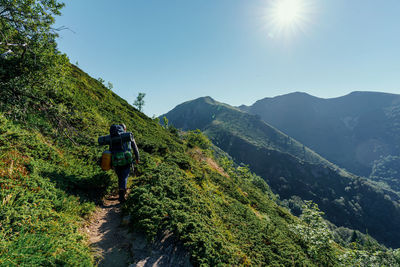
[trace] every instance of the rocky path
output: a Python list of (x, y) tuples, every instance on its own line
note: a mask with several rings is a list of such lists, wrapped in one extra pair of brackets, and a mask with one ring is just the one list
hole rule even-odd
[(86, 229), (89, 236), (89, 241), (95, 252), (96, 260), (99, 266), (109, 267), (129, 266), (133, 261), (133, 256), (131, 252), (132, 241), (133, 239), (132, 234), (128, 231), (127, 222), (122, 221), (120, 206), (117, 196), (114, 196), (104, 200), (103, 205), (98, 207), (92, 218), (90, 223)]
[(138, 232), (130, 232), (128, 226), (129, 218), (122, 218), (121, 213), (120, 206), (117, 195), (104, 200), (102, 205), (97, 208), (89, 223), (84, 230), (88, 234), (90, 244), (94, 251), (96, 262), (100, 267), (120, 267), (124, 266), (134, 267), (181, 266), (191, 266), (189, 259), (189, 255), (183, 247), (176, 242), (174, 237), (171, 233), (166, 232), (150, 245), (143, 234)]

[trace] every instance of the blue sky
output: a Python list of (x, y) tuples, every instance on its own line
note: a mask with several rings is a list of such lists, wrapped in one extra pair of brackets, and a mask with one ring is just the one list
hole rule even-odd
[(113, 83), (114, 91), (129, 102), (133, 102), (139, 92), (146, 92), (144, 112), (150, 116), (163, 114), (184, 101), (207, 95), (232, 105), (251, 104), (264, 97), (271, 97), (295, 91), (301, 91), (324, 98), (341, 96), (354, 91), (376, 91), (400, 93), (400, 1), (396, 0), (300, 0), (304, 5), (301, 21), (293, 23), (293, 30), (282, 33), (271, 22), (271, 10), (277, 0), (118, 0), (114, 1), (98, 0), (68, 0), (63, 15), (57, 18), (56, 26), (65, 26), (71, 29), (62, 31), (58, 40), (60, 50), (68, 55), (72, 63), (78, 62), (80, 68), (94, 77), (100, 77)]

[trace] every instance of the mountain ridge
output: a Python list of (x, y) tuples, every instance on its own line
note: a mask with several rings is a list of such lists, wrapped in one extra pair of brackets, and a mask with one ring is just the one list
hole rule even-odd
[(384, 92), (374, 91), (353, 91), (347, 94), (341, 96), (331, 97), (321, 97), (315, 96), (306, 92), (300, 91), (295, 91), (293, 92), (279, 95), (271, 97), (265, 97), (255, 101), (253, 104), (249, 105), (241, 105), (236, 107), (249, 107), (257, 103), (257, 102), (261, 102), (265, 100), (269, 100), (282, 98), (289, 97), (297, 97), (295, 96), (307, 97), (311, 99), (326, 100), (334, 100), (344, 98), (351, 96), (366, 95), (374, 95), (376, 94), (381, 95), (385, 95), (396, 96), (400, 94), (397, 94)]
[[(307, 97), (307, 101), (301, 98), (297, 98), (292, 94), (271, 98), (266, 98), (256, 101), (252, 106), (240, 107), (244, 111), (260, 116), (264, 120), (308, 146), (332, 162), (362, 176), (372, 176), (372, 170), (375, 164), (386, 164), (379, 161), (381, 157), (399, 156), (400, 129), (399, 125), (400, 119), (400, 95), (388, 93), (356, 91), (344, 96), (326, 99), (311, 97)], [(400, 185), (389, 181), (389, 185), (399, 190)], [(383, 179), (376, 178), (375, 181), (388, 182)]]
[[(275, 192), (280, 194), (284, 198), (291, 198), (297, 194), (301, 197), (315, 201), (326, 214), (328, 219), (339, 226), (345, 226), (357, 229), (363, 232), (368, 228), (368, 232), (380, 241), (391, 243), (390, 239), (397, 224), (392, 221), (390, 226), (392, 234), (379, 237), (381, 232), (369, 217), (386, 223), (389, 218), (385, 215), (377, 216), (368, 199), (374, 199), (387, 208), (385, 208), (400, 224), (399, 195), (395, 192), (377, 187), (365, 179), (356, 176), (341, 169), (299, 143), (293, 139), (265, 123), (257, 116), (240, 112), (226, 104), (218, 105), (219, 101), (213, 101), (211, 106), (202, 97), (179, 105), (165, 115), (170, 123), (176, 127), (185, 130), (199, 129), (203, 131), (210, 137), (214, 144), (230, 154), (238, 162), (248, 164), (253, 171), (264, 178)], [(394, 202), (385, 202), (384, 193)], [(362, 209), (352, 208), (354, 204), (361, 205)], [(310, 159), (315, 163), (309, 163)], [(360, 198), (364, 203), (360, 203)]]

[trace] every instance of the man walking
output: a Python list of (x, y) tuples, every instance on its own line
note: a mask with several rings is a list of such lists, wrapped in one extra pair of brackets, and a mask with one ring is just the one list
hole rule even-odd
[(129, 141), (123, 142), (121, 135), (126, 132), (126, 124), (121, 124), (119, 125), (112, 125), (110, 128), (110, 132), (111, 138), (121, 137), (120, 142), (113, 142), (110, 146), (110, 150), (112, 153), (112, 164), (115, 171), (118, 177), (119, 197), (120, 204), (126, 201), (125, 196), (127, 188), (127, 182), (130, 172), (131, 166), (133, 171), (133, 165), (132, 148), (135, 155), (136, 163), (139, 164), (139, 152), (135, 141), (132, 134)]

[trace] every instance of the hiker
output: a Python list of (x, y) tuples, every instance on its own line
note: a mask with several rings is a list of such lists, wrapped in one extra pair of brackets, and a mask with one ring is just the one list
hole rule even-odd
[[(113, 167), (118, 177), (119, 196), (119, 200), (122, 204), (126, 200), (125, 196), (127, 188), (127, 182), (131, 167), (132, 167), (132, 171), (134, 170), (133, 165), (132, 152), (131, 154), (132, 148), (135, 155), (136, 163), (139, 164), (139, 152), (135, 141), (132, 134), (130, 141), (122, 142), (122, 137), (120, 143), (114, 143), (110, 146), (110, 150), (113, 156)], [(112, 125), (110, 128), (110, 134), (111, 138), (119, 136), (126, 132), (126, 124), (121, 124), (119, 125)]]

